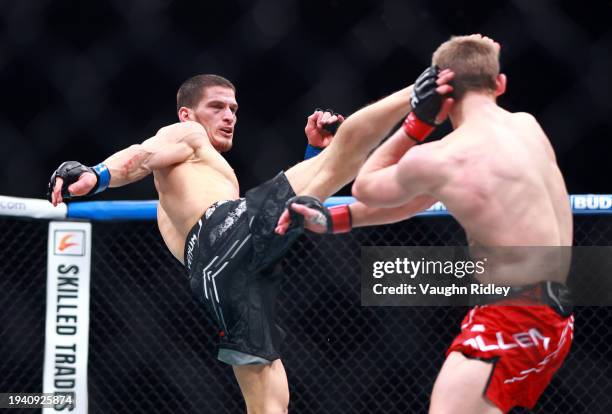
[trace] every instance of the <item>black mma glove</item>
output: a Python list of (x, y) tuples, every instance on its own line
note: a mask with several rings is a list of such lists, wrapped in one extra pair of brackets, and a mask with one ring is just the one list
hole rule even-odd
[(327, 233), (342, 233), (349, 232), (352, 228), (352, 221), (350, 209), (348, 205), (341, 205), (328, 208), (323, 205), (317, 198), (309, 196), (295, 196), (286, 201), (285, 207), (289, 210), (291, 221), (295, 223), (300, 227), (304, 226), (304, 217), (291, 209), (291, 203), (300, 204), (313, 209), (321, 213), (323, 217), (323, 221), (317, 223), (327, 227)]
[[(336, 132), (341, 122), (337, 118), (337, 120), (331, 123), (327, 124), (323, 126), (323, 129), (333, 135), (335, 135)], [(315, 111), (328, 112), (332, 114), (333, 115), (339, 116), (342, 115), (329, 108), (324, 110), (316, 107)]]
[(406, 118), (403, 124), (403, 128), (407, 135), (418, 142), (422, 142), (433, 130), (437, 126), (436, 119), (442, 107), (444, 97), (438, 94), (436, 90), (438, 86), (436, 82), (439, 71), (438, 67), (434, 65), (427, 68), (417, 79), (414, 85), (411, 100), (412, 111)]
[(55, 170), (50, 179), (48, 185), (47, 198), (50, 202), (53, 190), (55, 187), (57, 176), (63, 179), (61, 192), (63, 200), (68, 200), (73, 198), (77, 198), (80, 196), (74, 196), (69, 193), (68, 187), (79, 180), (80, 176), (84, 173), (88, 172), (92, 173), (96, 176), (97, 180), (96, 184), (92, 190), (86, 194), (87, 196), (98, 193), (106, 189), (110, 183), (110, 173), (107, 167), (103, 164), (99, 164), (93, 167), (88, 167), (76, 161), (68, 161), (63, 163)]
[[(307, 146), (304, 157), (305, 160), (313, 157), (318, 155), (323, 149), (322, 147), (311, 145), (310, 142)], [(333, 136), (336, 132), (341, 122), (338, 118), (337, 120), (331, 123), (324, 125), (322, 129), (327, 132)], [(328, 112), (332, 114), (332, 115), (341, 116), (341, 114), (335, 112), (331, 109), (325, 109), (325, 110), (316, 107), (315, 111)]]

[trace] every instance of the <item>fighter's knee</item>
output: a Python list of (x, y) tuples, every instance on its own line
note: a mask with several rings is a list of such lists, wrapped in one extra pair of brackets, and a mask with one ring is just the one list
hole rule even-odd
[(368, 145), (368, 141), (361, 140), (356, 136), (351, 136), (348, 134), (339, 134), (337, 133), (329, 147), (330, 148), (329, 153), (335, 152), (345, 163), (352, 162), (358, 162), (366, 159), (372, 149), (372, 145)]
[(324, 164), (321, 169), (322, 173), (328, 176), (330, 180), (334, 180), (349, 181), (353, 180), (364, 163), (366, 159), (365, 154), (357, 152), (347, 151), (343, 153), (341, 152), (334, 154), (330, 154), (329, 161)]

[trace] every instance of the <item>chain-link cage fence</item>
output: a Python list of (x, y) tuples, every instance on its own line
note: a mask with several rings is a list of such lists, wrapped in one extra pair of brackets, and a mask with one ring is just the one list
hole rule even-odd
[[(466, 243), (461, 229), (450, 217), (423, 217), (384, 227), (358, 229), (344, 236), (304, 236), (294, 245), (283, 262), (286, 274), (279, 303), (279, 322), (288, 332), (283, 354), (290, 385), (290, 413), (425, 413), (432, 387), (447, 347), (458, 330), (466, 308), (438, 308), (360, 307), (360, 245), (458, 245)], [(216, 329), (192, 298), (182, 266), (168, 253), (153, 222), (120, 222), (94, 224), (91, 287), (89, 371), (89, 411), (94, 414), (127, 413), (236, 413), (244, 411), (242, 398), (230, 368), (215, 359)], [(1, 218), (0, 223), (0, 245), (2, 249), (0, 288), (0, 390), (19, 392), (41, 392), (44, 345), (47, 222)], [(570, 355), (535, 408), (535, 413), (612, 413), (612, 310), (608, 308), (577, 308), (575, 339)], [(575, 220), (575, 245), (609, 245), (612, 241), (612, 216), (577, 216)]]

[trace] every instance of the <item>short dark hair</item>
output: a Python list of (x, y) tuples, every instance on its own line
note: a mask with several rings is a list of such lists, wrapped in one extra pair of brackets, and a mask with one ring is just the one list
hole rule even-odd
[(200, 74), (187, 79), (180, 87), (177, 93), (177, 111), (182, 107), (186, 107), (191, 109), (195, 108), (202, 98), (204, 90), (209, 87), (218, 86), (229, 88), (235, 91), (235, 87), (227, 78), (212, 74)]

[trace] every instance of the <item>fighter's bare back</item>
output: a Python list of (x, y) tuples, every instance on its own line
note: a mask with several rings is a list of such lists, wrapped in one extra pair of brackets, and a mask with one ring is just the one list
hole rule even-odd
[[(511, 113), (495, 105), (487, 105), (479, 108), (478, 116), (469, 118), (443, 140), (419, 147), (437, 160), (440, 185), (433, 189), (432, 195), (442, 202), (463, 227), (471, 246), (485, 248), (500, 246), (570, 246), (572, 242), (572, 216), (566, 188), (549, 141), (534, 117), (526, 113)], [(513, 273), (505, 282), (511, 281), (518, 284), (531, 283), (548, 278), (564, 279), (564, 275), (552, 273), (547, 275), (524, 274), (516, 269), (533, 268), (523, 262), (516, 268), (502, 274)], [(534, 257), (534, 249), (513, 249), (512, 254)], [(540, 249), (543, 254), (557, 254), (558, 250)], [(515, 257), (510, 260), (516, 264), (522, 262)], [(479, 254), (488, 254), (486, 249)]]
[[(571, 246), (572, 223), (566, 188), (547, 138), (533, 117), (524, 113), (513, 113), (497, 108), (482, 115), (479, 122), (466, 123), (442, 140), (436, 150), (449, 155), (444, 159), (447, 178), (436, 194), (462, 225), (472, 243), (489, 246)], [(481, 207), (475, 209), (475, 202)]]

